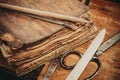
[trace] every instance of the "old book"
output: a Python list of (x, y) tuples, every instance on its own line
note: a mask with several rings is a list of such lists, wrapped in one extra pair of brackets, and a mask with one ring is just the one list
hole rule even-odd
[(0, 0), (0, 2), (25, 7), (46, 11), (72, 16), (76, 17), (81, 18), (89, 22), (90, 23), (84, 23), (84, 24), (76, 22), (69, 22), (71, 23), (79, 27), (78, 28), (78, 29), (74, 31), (59, 25), (40, 20), (32, 18), (27, 16), (22, 13), (14, 11), (1, 8), (0, 13), (1, 20), (0, 18), (0, 25), (1, 23), (0, 30), (1, 46), (0, 46), (2, 54), (9, 66), (6, 67), (4, 66), (1, 67), (7, 68), (7, 67), (14, 71), (18, 76), (21, 76), (26, 74), (37, 68), (43, 64), (44, 64), (54, 58), (59, 56), (60, 55), (77, 47), (89, 40), (93, 38), (96, 34), (96, 29), (91, 21), (90, 16), (88, 11), (88, 7), (87, 7), (82, 4), (77, 0), (61, 0), (63, 1), (59, 0), (40, 0), (38, 4), (38, 2), (37, 0), (33, 1), (16, 1), (18, 0), (10, 1)]
[[(24, 52), (25, 53), (24, 51), (22, 55), (22, 52), (20, 56), (22, 56), (24, 57), (15, 56), (16, 57), (15, 59), (19, 61), (12, 61), (11, 66), (12, 67), (13, 67), (17, 75), (23, 75), (31, 71), (40, 66), (48, 61), (49, 61), (54, 58), (57, 57), (62, 54), (72, 49), (73, 49), (78, 46), (89, 40), (95, 36), (95, 32), (93, 28), (92, 26), (92, 28), (84, 29), (83, 30), (79, 35), (79, 33), (75, 33), (78, 34), (72, 41), (71, 37), (69, 38), (67, 39), (69, 40), (60, 43), (59, 41), (59, 45), (56, 41), (57, 45), (50, 46), (50, 47), (54, 47), (49, 49), (48, 45), (46, 48), (43, 48), (43, 54), (41, 53), (42, 54), (37, 54), (36, 52), (37, 56), (34, 56), (34, 55), (36, 51), (32, 54), (33, 53), (28, 53), (24, 56)], [(15, 58), (11, 56), (9, 59), (10, 60), (14, 59)], [(36, 49), (40, 50), (41, 47)], [(51, 45), (54, 43), (50, 42), (52, 43)], [(8, 60), (8, 58), (5, 59)], [(22, 59), (24, 60), (19, 60)], [(84, 31), (85, 30), (87, 31)], [(84, 36), (85, 35), (87, 36)]]

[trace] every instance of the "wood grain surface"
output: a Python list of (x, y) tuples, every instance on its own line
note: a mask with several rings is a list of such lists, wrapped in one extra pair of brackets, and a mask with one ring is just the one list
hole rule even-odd
[[(106, 36), (104, 40), (104, 41), (108, 39), (114, 34), (120, 31), (120, 4), (106, 1), (104, 0), (91, 0), (90, 6), (91, 16), (92, 18), (95, 23), (95, 24), (99, 30), (103, 29), (104, 27), (107, 31)], [(119, 46), (120, 48), (120, 42), (118, 42), (118, 43), (114, 45), (102, 54), (99, 58), (100, 59), (102, 63), (102, 67), (100, 73), (92, 80), (120, 80), (120, 51)], [(66, 76), (67, 77), (71, 70), (67, 70), (63, 68), (59, 65), (57, 68), (57, 69), (53, 75), (51, 79), (52, 80), (65, 80)], [(96, 68), (97, 67), (94, 63), (90, 63), (85, 70), (82, 75), (79, 79), (80, 80), (82, 80), (89, 76)], [(91, 42), (91, 41), (88, 42), (79, 47), (74, 50), (76, 50), (80, 52), (84, 53), (85, 51), (88, 47)], [(41, 73), (39, 77), (38, 76), (38, 80), (42, 80), (42, 78), (46, 72), (50, 63), (46, 64)], [(67, 59), (68, 64), (72, 64), (77, 61), (78, 61), (78, 58), (75, 58), (75, 56), (72, 56), (68, 58)]]
[[(107, 0), (91, 0), (90, 7), (92, 20), (96, 23), (95, 24), (99, 30), (106, 28), (107, 31), (106, 36), (104, 41), (111, 37), (111, 36), (119, 31), (120, 31), (120, 4), (106, 1)], [(102, 63), (102, 67), (100, 73), (92, 80), (120, 80), (120, 51), (119, 46), (120, 48), (120, 42), (118, 42), (118, 43), (114, 45), (102, 54), (99, 58), (100, 59)], [(67, 77), (71, 70), (67, 70), (63, 68), (59, 65), (57, 69), (53, 75), (51, 80), (65, 80), (66, 76)], [(97, 66), (93, 63), (90, 63), (87, 67), (85, 71), (84, 71), (82, 75), (79, 79), (79, 80), (83, 80), (84, 79), (88, 76), (94, 71)], [(92, 41), (90, 41), (75, 49), (76, 50), (83, 53), (85, 52), (91, 42)], [(18, 1), (18, 0), (0, 0), (0, 1), (5, 2), (9, 2), (7, 3), (14, 4), (24, 6), (26, 6), (23, 4), (18, 4), (20, 3), (21, 2), (27, 4), (29, 4), (24, 0), (20, 0), (19, 3), (15, 4), (17, 3), (13, 1), (17, 1)], [(69, 56), (66, 60), (67, 63), (68, 61), (68, 64), (72, 64), (77, 61), (78, 61), (78, 57), (77, 59), (76, 56)], [(42, 70), (38, 78), (38, 80), (42, 80), (42, 78), (47, 70), (49, 65), (49, 63), (47, 63)], [(31, 1), (31, 4), (27, 5), (27, 7), (31, 7), (32, 4), (34, 4), (34, 1), (29, 0), (27, 1)], [(41, 0), (41, 5), (35, 5), (38, 6), (43, 6), (44, 1)], [(20, 15), (15, 17), (25, 17), (22, 19), (26, 19), (26, 16), (22, 16)], [(41, 10), (44, 10), (45, 8), (46, 7), (42, 7)], [(62, 1), (64, 0), (59, 0), (61, 2), (66, 3)], [(15, 3), (10, 3), (10, 1), (12, 1), (14, 2)], [(50, 8), (48, 7), (47, 8), (50, 12)], [(53, 8), (54, 10), (54, 4), (52, 4)], [(73, 7), (77, 10), (79, 8)], [(64, 11), (67, 13), (62, 13), (64, 14), (68, 13), (67, 12), (68, 11)], [(50, 4), (51, 2), (51, 0), (47, 0), (49, 1)], [(72, 4), (71, 1), (73, 0), (70, 0), (70, 4)], [(59, 5), (61, 5), (61, 3), (56, 4)], [(56, 13), (58, 9), (59, 11), (59, 8), (57, 8)], [(62, 8), (65, 8), (61, 6), (59, 6)], [(78, 4), (77, 2), (74, 4)], [(66, 6), (65, 4), (62, 5)], [(58, 0), (54, 0), (57, 1), (59, 1)], [(35, 9), (37, 8), (35, 7), (34, 7)], [(63, 12), (62, 9), (61, 12)], [(74, 13), (74, 12), (75, 11), (71, 12)], [(15, 22), (13, 21), (12, 21), (13, 23)], [(77, 14), (76, 12), (75, 14)], [(71, 13), (70, 15), (72, 15)], [(68, 10), (69, 12), (69, 9)]]

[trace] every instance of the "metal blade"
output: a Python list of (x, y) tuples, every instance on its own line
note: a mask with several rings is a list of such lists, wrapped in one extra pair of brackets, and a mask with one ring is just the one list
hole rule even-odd
[(109, 48), (118, 41), (120, 40), (120, 32), (119, 32), (112, 37), (103, 43), (98, 49), (96, 53), (96, 56), (98, 56), (102, 54), (103, 52)]
[(90, 61), (94, 55), (98, 48), (102, 42), (104, 38), (106, 30), (104, 28), (96, 37), (86, 51), (82, 57), (78, 62), (74, 68), (71, 72), (66, 79), (67, 80), (78, 80), (78, 79), (82, 73), (84, 69), (85, 69), (87, 65)]
[(60, 61), (60, 59), (56, 59), (58, 58), (54, 59), (53, 59), (50, 65), (50, 66), (42, 80), (50, 80), (52, 76), (58, 65)]

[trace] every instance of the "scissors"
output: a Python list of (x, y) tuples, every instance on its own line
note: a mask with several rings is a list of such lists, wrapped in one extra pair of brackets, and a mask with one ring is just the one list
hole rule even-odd
[[(68, 52), (62, 55), (61, 55), (57, 58), (53, 59), (48, 69), (48, 70), (43, 78), (43, 80), (50, 80), (54, 72), (59, 64), (64, 68), (70, 70), (68, 69), (73, 69), (74, 68), (76, 64), (72, 65), (68, 65), (65, 63), (65, 59), (70, 55), (74, 54), (80, 57), (81, 58), (82, 57), (82, 53), (79, 52), (74, 50), (72, 50)], [(100, 60), (98, 58), (99, 54), (100, 55), (114, 44), (120, 40), (120, 32), (117, 33), (109, 39), (102, 44), (98, 49), (96, 52), (96, 53), (93, 58), (92, 58), (90, 62), (93, 62), (97, 64), (97, 68), (95, 72), (87, 78), (84, 80), (92, 80), (99, 72), (101, 68), (101, 64), (102, 65)]]

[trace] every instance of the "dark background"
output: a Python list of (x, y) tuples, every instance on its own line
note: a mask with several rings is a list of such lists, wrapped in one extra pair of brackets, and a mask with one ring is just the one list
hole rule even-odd
[(44, 66), (43, 64), (42, 66), (33, 71), (28, 74), (24, 76), (18, 77), (15, 75), (11, 74), (7, 72), (5, 72), (5, 70), (1, 68), (0, 69), (0, 80), (37, 80), (38, 77), (41, 71)]

